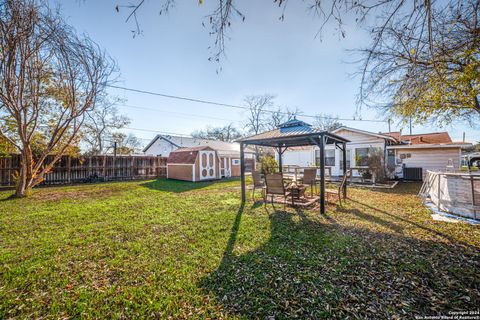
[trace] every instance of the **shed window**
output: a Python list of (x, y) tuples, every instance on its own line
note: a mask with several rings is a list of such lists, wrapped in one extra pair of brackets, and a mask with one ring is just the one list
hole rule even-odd
[(213, 167), (214, 164), (213, 155), (211, 152), (209, 155), (209, 166), (212, 167)]
[(232, 162), (233, 165), (240, 165), (240, 159), (233, 159)]

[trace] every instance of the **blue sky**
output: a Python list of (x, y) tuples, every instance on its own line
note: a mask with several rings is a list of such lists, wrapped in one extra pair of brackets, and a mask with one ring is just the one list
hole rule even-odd
[[(211, 52), (206, 48), (214, 42), (202, 24), (214, 1), (207, 1), (201, 6), (195, 1), (179, 1), (168, 15), (159, 15), (159, 1), (148, 1), (139, 11), (142, 35), (132, 37), (133, 23), (125, 23), (126, 11), (116, 12), (114, 6), (128, 1), (87, 0), (81, 1), (61, 1), (61, 8), (66, 20), (79, 31), (87, 34), (104, 48), (118, 63), (120, 70), (118, 85), (173, 95), (178, 95), (239, 105), (245, 95), (269, 93), (277, 95), (276, 104), (293, 108), (297, 107), (306, 114), (324, 113), (337, 115), (341, 118), (351, 118), (356, 114), (355, 96), (358, 91), (359, 79), (351, 76), (359, 67), (351, 62), (355, 59), (347, 50), (369, 45), (369, 35), (351, 23), (346, 25), (347, 37), (341, 40), (332, 26), (324, 31), (321, 40), (315, 37), (321, 22), (307, 11), (304, 2), (290, 2), (283, 22), (278, 19), (282, 12), (270, 1), (242, 0), (240, 10), (246, 14), (246, 22), (234, 21), (227, 46), (227, 57), (221, 62), (222, 71), (217, 73), (218, 65), (207, 60)], [(119, 106), (120, 111), (133, 119), (130, 128), (187, 134), (207, 126), (220, 126), (232, 122), (242, 129), (245, 123), (245, 113), (237, 110), (163, 98), (112, 89), (111, 93), (126, 99), (125, 105), (154, 109), (158, 111)], [(454, 140), (461, 140), (464, 130), (468, 141), (480, 141), (480, 132), (465, 125), (458, 124), (441, 129), (430, 126), (417, 126), (412, 129), (414, 133), (448, 130)], [(370, 131), (388, 131), (387, 123), (353, 122), (342, 121), (346, 125)], [(146, 144), (156, 133), (129, 129)], [(361, 116), (365, 119), (382, 119), (376, 110), (362, 109)], [(392, 130), (401, 128), (393, 124)], [(409, 130), (404, 126), (404, 133)]]

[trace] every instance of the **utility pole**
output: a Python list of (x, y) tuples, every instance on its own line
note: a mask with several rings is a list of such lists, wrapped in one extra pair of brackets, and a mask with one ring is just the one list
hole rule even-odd
[(412, 135), (412, 120), (410, 116), (409, 121), (409, 134)]
[(391, 119), (388, 119), (388, 131), (390, 134), (391, 130)]

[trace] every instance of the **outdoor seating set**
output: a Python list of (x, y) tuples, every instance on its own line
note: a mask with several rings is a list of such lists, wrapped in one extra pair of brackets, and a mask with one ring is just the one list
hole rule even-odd
[[(252, 172), (253, 184), (253, 188), (252, 197), (255, 202), (255, 190), (261, 190), (264, 203), (267, 203), (269, 195), (272, 205), (274, 202), (286, 205), (307, 207), (319, 201), (319, 197), (317, 191), (317, 184), (318, 180), (316, 174), (318, 169), (314, 168), (304, 169), (302, 178), (295, 176), (294, 179), (282, 173), (274, 173), (263, 175), (259, 172)], [(342, 191), (348, 176), (348, 172), (344, 175), (340, 184), (337, 189), (324, 189), (327, 196), (338, 198), (338, 202), (341, 204), (342, 198)], [(309, 188), (310, 190), (309, 194), (305, 191)]]

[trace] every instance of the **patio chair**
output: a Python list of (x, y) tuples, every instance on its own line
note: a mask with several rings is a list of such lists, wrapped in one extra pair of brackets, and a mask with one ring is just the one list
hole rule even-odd
[(341, 205), (342, 203), (342, 191), (347, 181), (347, 177), (349, 176), (348, 170), (343, 176), (340, 184), (338, 187), (338, 189), (325, 189), (325, 192), (327, 196), (330, 195), (338, 196), (338, 201)]
[(266, 200), (265, 191), (266, 187), (265, 186), (265, 182), (261, 175), (261, 173), (257, 171), (253, 171), (255, 172), (252, 172), (253, 184), (252, 198), (255, 203), (255, 193), (256, 189), (260, 189), (262, 194), (262, 197), (265, 203)]
[(315, 195), (317, 192), (317, 185), (316, 181), (317, 169), (315, 168), (306, 168), (308, 169), (304, 169), (303, 176), (304, 177), (300, 179), (302, 182), (302, 184), (309, 185), (311, 188), (311, 195), (314, 195), (313, 190), (314, 187), (315, 189)]
[[(274, 194), (275, 195), (280, 195), (284, 197), (284, 209), (285, 209), (287, 198), (291, 194), (286, 189), (283, 181), (283, 177), (282, 173), (271, 173), (273, 174), (269, 174), (265, 175), (265, 179), (266, 189), (265, 197), (266, 197), (271, 194), (271, 201), (273, 207)], [(292, 199), (292, 205), (293, 203), (293, 197)]]

